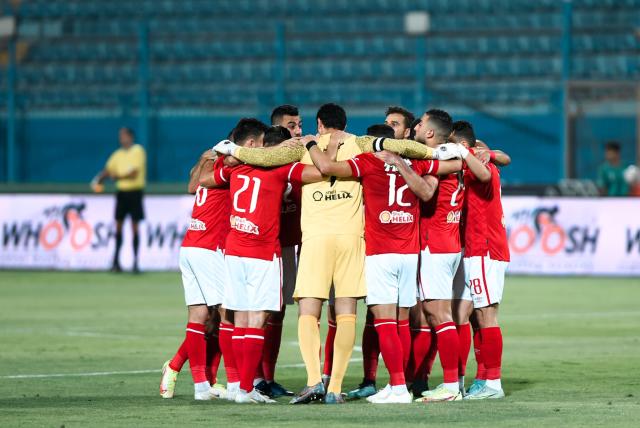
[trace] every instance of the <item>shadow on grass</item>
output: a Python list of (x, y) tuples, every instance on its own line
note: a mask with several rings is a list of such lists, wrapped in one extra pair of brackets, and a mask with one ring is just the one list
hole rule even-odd
[(508, 395), (529, 389), (536, 383), (532, 379), (522, 378), (510, 378), (502, 380), (504, 392)]

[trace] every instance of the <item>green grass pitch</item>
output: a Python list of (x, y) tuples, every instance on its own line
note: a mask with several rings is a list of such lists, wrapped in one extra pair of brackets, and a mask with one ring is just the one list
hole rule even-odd
[[(147, 273), (139, 276), (92, 273), (0, 272), (0, 426), (84, 427), (89, 426), (221, 426), (225, 427), (260, 426), (368, 426), (373, 427), (415, 425), (485, 427), (514, 426), (640, 426), (640, 279), (508, 277), (501, 319), (504, 335), (503, 384), (508, 397), (497, 401), (375, 406), (362, 401), (340, 406), (288, 406), (285, 399), (278, 405), (237, 405), (224, 401), (194, 402), (192, 384), (187, 366), (179, 378), (175, 399), (163, 401), (158, 394), (159, 369), (164, 361), (173, 355), (183, 336), (186, 319), (179, 273)], [(295, 308), (291, 308), (286, 323), (277, 378), (283, 385), (296, 390), (302, 387), (306, 377), (296, 343)], [(351, 363), (344, 389), (357, 385), (363, 373), (360, 361)], [(379, 368), (379, 387), (387, 380), (382, 359)], [(433, 386), (441, 381), (439, 363), (436, 361)], [(363, 306), (359, 307), (359, 329), (363, 318)], [(476, 372), (471, 355), (468, 372)], [(359, 360), (361, 354), (355, 351), (353, 357)]]

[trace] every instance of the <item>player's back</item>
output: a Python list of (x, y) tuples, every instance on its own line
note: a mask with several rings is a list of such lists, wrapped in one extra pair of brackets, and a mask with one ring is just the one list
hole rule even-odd
[(281, 249), (278, 239), (280, 223), (281, 201), (292, 165), (286, 165), (281, 167), (270, 169), (245, 165), (241, 165), (232, 169), (229, 173), (231, 207), (230, 224), (231, 229), (226, 242), (226, 254), (270, 260), (276, 255), (280, 256)]
[(420, 226), (421, 246), (424, 250), (428, 245), (430, 253), (457, 253), (461, 251), (459, 226), (464, 195), (464, 186), (461, 174), (455, 173), (440, 177), (438, 187), (432, 199), (421, 204), (421, 217)]
[[(362, 187), (358, 178), (346, 178), (326, 177), (323, 181), (302, 185), (302, 205), (301, 224), (303, 241), (314, 236), (350, 234), (363, 235), (364, 219), (362, 203)], [(355, 135), (344, 141), (337, 154), (337, 161), (347, 160), (362, 153), (355, 141)], [(318, 143), (320, 149), (326, 149), (331, 135), (320, 136)], [(301, 163), (309, 165), (313, 164), (308, 153), (302, 158)]]
[[(366, 153), (349, 160), (354, 177), (361, 177), (362, 181), (364, 198), (366, 254), (370, 255), (391, 253), (400, 254), (417, 254), (419, 250), (419, 199), (410, 189), (396, 167), (388, 165), (371, 153)], [(410, 166), (412, 161), (405, 160)]]
[[(195, 247), (213, 250), (220, 249), (224, 249), (225, 240), (230, 228), (228, 219), (230, 211), (229, 187), (227, 183), (225, 186), (214, 188), (206, 188), (199, 185), (196, 191), (190, 222), (182, 244), (183, 247)], [(223, 158), (219, 157), (213, 164), (213, 169), (217, 174), (224, 167)]]
[(466, 191), (465, 204), (465, 257), (490, 255), (493, 260), (509, 261), (509, 251), (506, 233), (506, 227), (501, 200), (501, 190), (500, 171), (494, 164), (490, 163), (486, 166), (491, 170), (491, 179), (487, 182), (481, 182), (468, 170), (463, 171)]

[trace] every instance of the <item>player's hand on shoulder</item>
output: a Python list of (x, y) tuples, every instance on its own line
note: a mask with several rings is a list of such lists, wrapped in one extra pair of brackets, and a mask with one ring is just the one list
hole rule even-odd
[(235, 151), (239, 146), (232, 142), (232, 141), (225, 139), (213, 146), (212, 150), (221, 154), (226, 155), (233, 155)]
[(377, 152), (373, 155), (375, 156), (379, 159), (383, 161), (388, 165), (394, 166), (398, 166), (402, 160), (402, 159), (398, 154), (384, 150), (383, 151)]
[(232, 156), (225, 156), (223, 161), (224, 165), (230, 167), (234, 167), (239, 165), (243, 163), (238, 159)]
[(343, 131), (336, 131), (331, 134), (329, 145), (330, 144), (338, 144), (338, 145), (344, 142), (345, 140), (354, 135)]
[(489, 163), (491, 154), (490, 150), (474, 148), (473, 155), (485, 165)]

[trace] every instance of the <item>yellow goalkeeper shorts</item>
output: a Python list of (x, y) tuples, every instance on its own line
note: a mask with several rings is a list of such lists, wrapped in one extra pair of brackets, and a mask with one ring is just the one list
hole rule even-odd
[(359, 298), (366, 296), (366, 288), (364, 276), (365, 250), (365, 241), (360, 235), (327, 235), (325, 236), (316, 236), (303, 241), (299, 261), (294, 298), (298, 299), (308, 297), (323, 299), (328, 299), (331, 286), (333, 282), (336, 298), (346, 297)]

